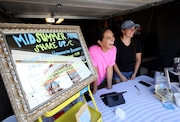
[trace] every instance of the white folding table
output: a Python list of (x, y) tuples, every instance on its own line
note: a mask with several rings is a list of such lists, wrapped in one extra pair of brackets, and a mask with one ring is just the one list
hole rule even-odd
[[(109, 89), (103, 88), (97, 91), (97, 92), (94, 96), (94, 98), (98, 108), (102, 115), (103, 122), (180, 122), (180, 107), (177, 107), (173, 102), (169, 103), (164, 103), (166, 106), (166, 109), (163, 105), (160, 100), (153, 96), (154, 88), (154, 78), (149, 77), (144, 75), (140, 75), (142, 76), (138, 76), (135, 80), (130, 80), (126, 82), (123, 82), (116, 84), (113, 85), (112, 89)], [(100, 97), (100, 95), (107, 93), (114, 92), (124, 92), (122, 91), (127, 91), (127, 92), (123, 94), (125, 100), (125, 104), (118, 105), (113, 107), (109, 107), (104, 104)], [(116, 108), (119, 108), (125, 112), (125, 119), (123, 120), (117, 116), (115, 116), (115, 112), (114, 112)], [(152, 85), (148, 87), (147, 87), (137, 82), (144, 81), (150, 84)], [(137, 86), (140, 91), (140, 95), (138, 92), (137, 88), (135, 88), (135, 84)], [(92, 105), (93, 105), (91, 101), (87, 103), (91, 106)], [(170, 106), (169, 109), (167, 106)]]

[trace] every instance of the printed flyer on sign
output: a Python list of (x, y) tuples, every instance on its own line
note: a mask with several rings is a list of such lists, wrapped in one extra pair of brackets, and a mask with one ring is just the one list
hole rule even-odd
[(26, 98), (28, 102), (30, 109), (31, 109), (51, 98), (54, 95), (58, 93), (62, 90), (69, 88), (76, 82), (80, 82), (89, 76), (91, 73), (87, 66), (84, 63), (79, 57), (65, 56), (59, 56), (47, 54), (30, 52), (25, 51), (13, 50), (12, 51), (12, 55), (14, 60), (21, 84), (26, 95)]

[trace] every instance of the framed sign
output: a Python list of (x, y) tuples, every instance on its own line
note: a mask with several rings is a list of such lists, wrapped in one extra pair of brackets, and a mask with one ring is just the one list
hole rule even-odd
[(92, 65), (89, 55), (88, 51), (83, 35), (79, 26), (70, 26), (48, 25), (25, 24), (9, 23), (0, 23), (0, 56), (1, 74), (10, 100), (15, 114), (19, 122), (24, 122), (35, 121), (39, 117), (45, 114), (47, 111), (51, 110), (81, 90), (95, 80), (97, 76), (95, 70)]

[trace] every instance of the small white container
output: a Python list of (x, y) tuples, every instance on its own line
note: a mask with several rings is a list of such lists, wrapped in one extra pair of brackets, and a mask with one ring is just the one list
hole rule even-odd
[(180, 93), (174, 93), (174, 100), (176, 105), (180, 107)]

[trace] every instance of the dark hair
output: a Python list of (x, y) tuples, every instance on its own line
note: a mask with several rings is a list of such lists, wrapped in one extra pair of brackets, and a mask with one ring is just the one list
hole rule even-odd
[(94, 40), (92, 41), (91, 42), (89, 46), (95, 45), (99, 45), (97, 41), (100, 40), (101, 42), (104, 37), (104, 33), (108, 30), (110, 29), (106, 28), (100, 28), (102, 29), (98, 29), (95, 34), (94, 36)]
[(107, 28), (103, 28), (99, 30), (97, 34), (97, 40), (103, 41), (102, 40), (104, 36), (104, 33), (108, 30), (110, 29)]

